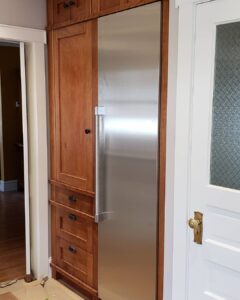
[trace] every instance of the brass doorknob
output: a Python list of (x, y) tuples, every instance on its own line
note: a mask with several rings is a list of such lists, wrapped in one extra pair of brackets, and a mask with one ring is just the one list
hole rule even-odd
[(190, 228), (194, 229), (198, 229), (199, 226), (201, 222), (200, 220), (192, 219), (191, 220), (190, 218), (189, 223)]
[(191, 218), (188, 223), (190, 228), (192, 228), (194, 231), (194, 242), (198, 244), (202, 244), (203, 225), (203, 214), (199, 212), (195, 212), (195, 214), (194, 219)]

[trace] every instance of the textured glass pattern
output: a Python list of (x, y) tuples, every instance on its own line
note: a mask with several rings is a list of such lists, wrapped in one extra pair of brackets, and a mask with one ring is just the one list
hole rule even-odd
[(216, 48), (215, 65), (215, 78), (213, 104), (213, 115), (211, 153), (211, 184), (224, 187), (236, 189), (240, 189), (240, 22), (236, 22), (217, 26)]

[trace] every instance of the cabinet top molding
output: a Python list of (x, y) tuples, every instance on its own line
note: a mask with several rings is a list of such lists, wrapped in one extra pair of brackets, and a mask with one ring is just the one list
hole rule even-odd
[(216, 0), (175, 0), (175, 3), (176, 7), (179, 7), (184, 4), (192, 4), (192, 5), (194, 4), (207, 2), (214, 1), (218, 1)]

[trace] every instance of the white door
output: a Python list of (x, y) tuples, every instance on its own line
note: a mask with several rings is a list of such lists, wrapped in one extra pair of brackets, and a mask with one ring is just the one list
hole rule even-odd
[(195, 211), (201, 212), (203, 216), (203, 238), (202, 245), (193, 241), (194, 231), (189, 227), (188, 253), (186, 299), (193, 300), (213, 299), (218, 300), (240, 300), (240, 294), (240, 149), (240, 0), (218, 0), (198, 5), (196, 11), (196, 28), (194, 62), (191, 126), (190, 134), (191, 138), (191, 147), (189, 165), (189, 218), (193, 218)]
[(30, 216), (29, 193), (29, 163), (28, 140), (28, 126), (27, 107), (27, 103), (26, 82), (26, 78), (25, 55), (25, 49), (24, 44), (22, 41), (20, 44), (20, 55), (21, 77), (21, 82), (22, 104), (22, 113), (23, 135), (23, 145), (24, 153), (23, 151), (24, 161), (24, 189), (25, 211), (25, 240), (26, 260), (26, 274), (31, 274), (30, 247)]

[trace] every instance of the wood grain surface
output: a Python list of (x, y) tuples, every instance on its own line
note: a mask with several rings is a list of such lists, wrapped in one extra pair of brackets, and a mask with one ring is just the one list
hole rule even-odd
[(0, 282), (4, 282), (10, 280), (22, 278), (26, 275), (25, 250), (25, 227), (24, 204), (24, 194), (22, 193), (4, 192), (6, 193), (0, 192)]

